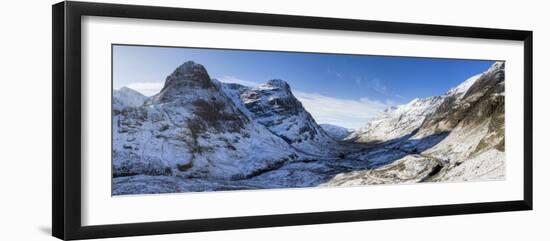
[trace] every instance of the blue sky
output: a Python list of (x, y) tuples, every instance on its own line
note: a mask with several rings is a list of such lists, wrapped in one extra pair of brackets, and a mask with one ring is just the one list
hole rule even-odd
[(289, 83), (294, 93), (319, 123), (329, 123), (355, 129), (363, 125), (378, 112), (390, 105), (404, 104), (415, 98), (440, 95), (472, 76), (488, 69), (495, 61), (402, 57), (304, 53), (261, 51), (227, 50), (190, 48), (131, 46), (114, 45), (113, 50), (113, 82), (114, 88), (126, 86), (141, 92), (146, 95), (153, 95), (161, 88), (166, 77), (178, 66), (188, 60), (192, 60), (205, 66), (211, 77), (226, 82), (233, 82), (253, 86), (271, 79), (283, 79)]

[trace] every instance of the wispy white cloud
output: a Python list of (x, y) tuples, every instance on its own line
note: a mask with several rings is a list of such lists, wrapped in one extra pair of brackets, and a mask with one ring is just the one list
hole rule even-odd
[(159, 82), (135, 82), (137, 83), (132, 83), (126, 86), (127, 87), (137, 91), (141, 93), (146, 96), (151, 96), (157, 94), (161, 90), (164, 85), (163, 83)]
[(373, 79), (369, 81), (368, 82), (368, 87), (373, 89), (381, 94), (387, 95), (388, 93), (388, 88), (384, 85), (383, 85), (379, 79)]
[(331, 97), (319, 94), (302, 92), (300, 91), (293, 91), (294, 95), (298, 98), (305, 108), (314, 118), (319, 124), (326, 123), (333, 124), (352, 129), (357, 129), (363, 126), (378, 113), (388, 107), (390, 103), (385, 103), (364, 97), (358, 100), (343, 99)]

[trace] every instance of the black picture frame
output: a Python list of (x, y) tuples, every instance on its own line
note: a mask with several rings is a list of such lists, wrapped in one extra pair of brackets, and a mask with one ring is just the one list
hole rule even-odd
[[(255, 13), (144, 6), (65, 1), (52, 5), (52, 22), (53, 26), (52, 41), (53, 118), (52, 183), (52, 235), (64, 240), (176, 233), (299, 225), (421, 217), (510, 211), (533, 210), (532, 170), (532, 147), (533, 87), (532, 76), (533, 56), (532, 31), (498, 29), (407, 23), (283, 15)], [(136, 219), (136, 223), (92, 226), (82, 226), (81, 221), (81, 131), (81, 20), (82, 16), (95, 16), (183, 21), (305, 28), (335, 30), (365, 31), (369, 32), (459, 37), (524, 41), (524, 172), (523, 199), (498, 202), (470, 203), (463, 204), (358, 210), (240, 217), (154, 222), (141, 222)]]

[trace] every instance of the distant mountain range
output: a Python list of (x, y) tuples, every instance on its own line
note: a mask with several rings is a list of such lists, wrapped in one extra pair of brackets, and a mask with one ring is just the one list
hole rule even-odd
[(126, 87), (113, 91), (113, 194), (201, 191), (316, 186), (337, 186), (382, 183), (403, 183), (410, 182), (501, 179), (504, 175), (504, 63), (496, 63), (486, 72), (471, 78), (441, 96), (413, 100), (405, 105), (389, 108), (363, 127), (353, 132), (338, 126), (317, 123), (293, 94), (290, 85), (284, 81), (275, 79), (255, 87), (224, 83), (211, 79), (202, 65), (189, 61), (178, 67), (166, 78), (165, 85), (158, 94), (148, 97)]
[(321, 128), (331, 137), (336, 140), (342, 140), (349, 136), (353, 131), (353, 130), (343, 127), (337, 125), (329, 124), (320, 124)]

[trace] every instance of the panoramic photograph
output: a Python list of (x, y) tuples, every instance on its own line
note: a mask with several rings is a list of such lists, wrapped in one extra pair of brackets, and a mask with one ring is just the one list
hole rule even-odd
[(129, 45), (113, 44), (112, 49), (112, 195), (227, 191), (316, 187), (330, 188), (384, 184), (405, 184), (451, 182), (496, 181), (505, 180), (505, 62), (485, 60), (271, 51)]

